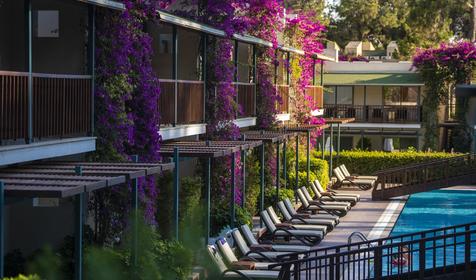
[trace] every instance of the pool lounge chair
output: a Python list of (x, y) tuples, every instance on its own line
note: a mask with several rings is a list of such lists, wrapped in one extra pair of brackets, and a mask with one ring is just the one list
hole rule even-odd
[(320, 202), (324, 205), (346, 206), (350, 208), (352, 205), (351, 203), (343, 201), (333, 201), (321, 200), (320, 197), (323, 197), (318, 194), (317, 195), (318, 198), (317, 199), (313, 199), (306, 187), (301, 187), (300, 189), (309, 202)]
[(355, 179), (347, 178), (344, 176), (339, 168), (334, 168), (333, 170), (337, 180), (336, 184), (334, 184), (333, 188), (339, 188), (346, 185), (349, 186), (355, 186), (363, 190), (367, 190), (373, 187), (376, 181), (375, 180), (363, 179)]
[(328, 205), (324, 205), (320, 202), (313, 201), (309, 201), (304, 195), (301, 189), (296, 190), (298, 197), (302, 204), (300, 208), (298, 208), (307, 211), (318, 212), (322, 211), (332, 215), (335, 215), (339, 217), (342, 217), (346, 215), (350, 208), (350, 206)]
[[(351, 206), (355, 206), (358, 200), (356, 197), (351, 196), (347, 196), (341, 195), (337, 196), (332, 194), (324, 193), (320, 192), (318, 188), (316, 187), (315, 182), (311, 182), (311, 188), (315, 195), (313, 200), (327, 201), (342, 202), (346, 202), (351, 204)], [(316, 180), (319, 185), (321, 184)]]
[(360, 201), (360, 194), (346, 193), (340, 193), (336, 191), (328, 189), (329, 190), (324, 190), (322, 186), (318, 180), (315, 180), (313, 185), (310, 186), (313, 186), (313, 191), (315, 187), (319, 193), (320, 192), (322, 194), (326, 194), (338, 197), (340, 196), (349, 197), (354, 197), (358, 200), (356, 201)]
[[(236, 245), (240, 251), (242, 255), (247, 257), (251, 257), (258, 260), (264, 259), (270, 261), (278, 261), (280, 256), (288, 254), (293, 253), (292, 251), (281, 251), (265, 250), (266, 247), (256, 248), (253, 249), (249, 247), (241, 233), (238, 229), (234, 229), (231, 234)], [(271, 249), (271, 246), (267, 247)]]
[(334, 219), (328, 218), (309, 218), (293, 217), (289, 212), (286, 207), (283, 201), (279, 201), (277, 205), (279, 210), (284, 218), (285, 222), (289, 223), (298, 224), (317, 225), (321, 225), (326, 226), (328, 232), (329, 231), (330, 231), (335, 227), (336, 223)]
[(290, 271), (285, 268), (281, 268), (281, 271), (265, 270), (240, 270), (228, 269), (225, 263), (216, 246), (208, 245), (206, 250), (221, 274), (221, 279), (245, 279), (249, 280), (262, 279), (275, 279), (279, 280), (284, 279), (288, 279), (290, 276)]
[(326, 219), (330, 219), (334, 221), (336, 225), (340, 223), (339, 216), (326, 213), (321, 213), (311, 214), (311, 213), (316, 211), (310, 211), (303, 209), (299, 209), (299, 212), (294, 208), (292, 203), (289, 198), (287, 198), (283, 201), (286, 208), (293, 218), (294, 217), (305, 218), (318, 219), (322, 219), (320, 218)]
[(340, 169), (343, 175), (347, 178), (351, 178), (369, 180), (377, 180), (378, 178), (378, 176), (374, 176), (356, 175), (351, 175), (351, 174), (348, 170), (344, 164), (341, 165), (337, 167), (340, 168)]
[(322, 231), (314, 230), (298, 230), (292, 229), (278, 228), (275, 226), (266, 210), (260, 212), (260, 215), (267, 229), (267, 235), (274, 241), (278, 239), (293, 240), (299, 241), (306, 245), (313, 246), (319, 244), (323, 237)]
[(290, 244), (262, 243), (260, 244), (252, 232), (248, 225), (243, 225), (239, 228), (243, 236), (250, 248), (258, 250), (269, 250), (283, 252), (306, 252), (312, 249), (310, 246), (302, 245)]
[(281, 228), (297, 229), (302, 230), (315, 230), (320, 231), (324, 234), (323, 235), (327, 234), (327, 226), (322, 225), (318, 225), (293, 223), (283, 223), (274, 210), (274, 208), (270, 206), (270, 207), (265, 208), (268, 213), (272, 221), (275, 225), (276, 227)]

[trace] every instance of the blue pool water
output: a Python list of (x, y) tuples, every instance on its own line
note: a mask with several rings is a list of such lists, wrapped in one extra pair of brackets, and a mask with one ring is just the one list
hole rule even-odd
[[(408, 200), (391, 233), (391, 237), (428, 230), (457, 225), (476, 222), (476, 191), (466, 190), (437, 190), (429, 192), (414, 194)], [(426, 251), (425, 256), (425, 268), (447, 266), (464, 262), (464, 236), (460, 236), (455, 238), (440, 239), (436, 241), (425, 242)], [(399, 245), (383, 252), (383, 271), (384, 275), (393, 274), (398, 274), (398, 272), (415, 271), (419, 270), (419, 244), (415, 243), (410, 249), (407, 245), (404, 249), (413, 252), (407, 255), (410, 260), (405, 264), (395, 264), (396, 253), (399, 249)], [(476, 235), (471, 235), (471, 261), (476, 260)], [(444, 232), (438, 232), (436, 236), (441, 236)], [(462, 232), (465, 228), (461, 228), (456, 232)], [(472, 226), (470, 229), (475, 230), (476, 226)], [(410, 239), (406, 238), (400, 241), (406, 241)], [(425, 237), (431, 237), (435, 236), (434, 234)], [(453, 231), (445, 233), (449, 235)], [(420, 239), (420, 237), (414, 237), (414, 239)]]
[(429, 192), (415, 194), (410, 196), (392, 231), (391, 236), (393, 236), (427, 230), (444, 227), (468, 223), (476, 221), (476, 191), (468, 190), (438, 190)]

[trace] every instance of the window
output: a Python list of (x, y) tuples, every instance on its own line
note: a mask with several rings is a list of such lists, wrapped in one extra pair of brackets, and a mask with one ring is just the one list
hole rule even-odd
[(154, 54), (152, 60), (152, 65), (154, 70), (160, 79), (173, 79), (173, 29), (171, 25), (152, 23), (147, 24), (147, 29), (153, 40), (153, 50)]
[(285, 52), (278, 51), (277, 54), (277, 58), (279, 63), (277, 71), (277, 85), (287, 85), (288, 83), (288, 67), (289, 67), (287, 59), (288, 54)]
[(414, 106), (418, 105), (419, 87), (410, 87), (388, 86), (383, 88), (384, 94), (384, 105), (405, 106)]
[(253, 78), (254, 74), (253, 55), (253, 46), (249, 44), (238, 42), (237, 65), (237, 74), (238, 82), (247, 83), (254, 83)]
[(193, 81), (202, 80), (202, 37), (200, 33), (179, 28), (177, 30), (177, 47), (178, 51), (177, 60), (177, 78), (180, 80), (191, 80)]
[(335, 87), (333, 86), (328, 86), (324, 87), (324, 105), (335, 105)]
[(340, 105), (340, 104), (349, 105), (353, 104), (353, 87), (351, 86), (338, 86), (336, 92), (336, 103)]

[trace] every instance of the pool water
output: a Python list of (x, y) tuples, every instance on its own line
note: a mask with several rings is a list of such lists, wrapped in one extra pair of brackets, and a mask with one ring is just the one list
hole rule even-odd
[[(415, 194), (410, 196), (393, 229), (390, 236), (395, 236), (462, 224), (471, 223), (476, 221), (476, 191), (468, 190), (437, 190), (429, 192)], [(446, 240), (441, 239), (434, 244), (442, 246), (434, 251), (434, 249), (426, 250), (425, 259), (425, 267), (430, 268), (436, 266), (450, 265), (464, 262), (464, 236), (459, 236), (455, 241), (452, 237)], [(414, 251), (410, 257), (411, 261), (404, 265), (399, 264), (395, 266), (389, 258), (384, 256), (383, 263), (383, 268), (384, 274), (395, 274), (401, 271), (418, 270), (419, 266), (419, 254), (418, 244), (416, 247), (409, 249)], [(476, 236), (471, 236), (471, 260), (476, 260)], [(433, 242), (426, 242), (426, 248), (430, 248), (434, 246)], [(471, 226), (471, 230), (476, 229)], [(441, 248), (446, 245), (445, 249)], [(432, 235), (426, 237), (432, 237)]]
[(476, 191), (468, 190), (438, 190), (429, 192), (419, 193), (410, 196), (391, 233), (391, 236), (413, 233), (421, 231), (444, 227), (468, 223), (476, 221)]

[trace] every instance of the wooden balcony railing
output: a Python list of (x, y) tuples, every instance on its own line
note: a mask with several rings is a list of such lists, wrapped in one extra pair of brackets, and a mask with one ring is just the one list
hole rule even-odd
[(289, 85), (277, 85), (277, 90), (278, 94), (281, 98), (281, 103), (278, 103), (277, 105), (278, 113), (289, 113), (289, 105), (290, 93), (290, 89)]
[[(92, 80), (91, 76), (81, 75), (32, 74), (32, 101), (28, 97), (28, 90), (29, 80), (28, 73), (18, 72), (0, 71), (0, 140), (12, 140), (25, 139), (58, 138), (88, 135), (91, 131), (92, 108), (92, 96), (91, 92)], [(29, 136), (29, 114), (31, 114), (32, 124), (32, 132)], [(30, 101), (32, 110), (29, 112)]]
[(306, 93), (307, 95), (312, 97), (312, 98), (319, 108), (322, 108), (323, 106), (323, 87), (321, 86), (310, 86), (306, 88)]
[(355, 122), (384, 123), (421, 123), (421, 106), (394, 106), (354, 105), (324, 105), (324, 116), (328, 118), (332, 117), (337, 118), (355, 118)]
[(162, 80), (160, 82), (161, 93), (159, 100), (159, 107), (161, 118), (161, 125), (171, 125), (192, 124), (203, 123), (205, 118), (204, 113), (204, 84), (202, 81)]
[(238, 115), (239, 118), (251, 117), (255, 116), (255, 106), (256, 108), (255, 99), (255, 84), (241, 83), (236, 83), (237, 91), (237, 102), (240, 108), (240, 111)]

